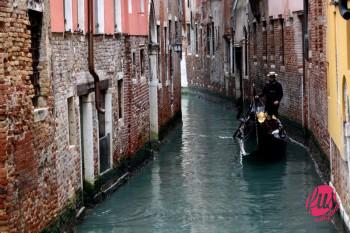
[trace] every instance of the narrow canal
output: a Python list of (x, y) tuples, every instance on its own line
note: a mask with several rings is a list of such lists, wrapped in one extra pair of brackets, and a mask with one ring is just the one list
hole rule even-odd
[(323, 233), (336, 232), (334, 226), (328, 222), (315, 223), (305, 209), (305, 201), (308, 194), (321, 182), (316, 173), (313, 163), (304, 149), (294, 144), (289, 144), (287, 159), (279, 162), (261, 164), (241, 161), (238, 143), (232, 139), (232, 134), (238, 123), (235, 119), (236, 113), (232, 109), (232, 105), (227, 101), (204, 95), (200, 96), (188, 94), (182, 98), (183, 125), (174, 130), (167, 138), (165, 143), (155, 157), (155, 160), (133, 177), (128, 184), (120, 189), (107, 200), (89, 212), (84, 222), (77, 229), (77, 233), (167, 233), (223, 233), (288, 232), (292, 233), (311, 232)]

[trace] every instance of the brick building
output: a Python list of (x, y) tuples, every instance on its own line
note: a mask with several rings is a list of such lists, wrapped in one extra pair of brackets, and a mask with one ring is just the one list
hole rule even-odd
[(303, 14), (303, 5), (301, 0), (295, 1), (275, 1), (271, 0), (267, 1), (260, 1), (258, 4), (251, 2), (251, 8), (249, 28), (249, 75), (250, 79), (246, 81), (244, 85), (246, 89), (246, 98), (251, 95), (250, 87), (254, 82), (259, 93), (267, 80), (266, 74), (270, 71), (275, 71), (278, 75), (278, 80), (284, 88), (284, 96), (280, 108), (280, 113), (292, 120), (302, 124), (303, 118), (303, 68), (303, 41), (302, 36)]
[[(350, 166), (349, 162), (350, 156), (350, 107), (349, 88), (350, 78), (349, 73), (350, 65), (349, 43), (350, 37), (348, 32), (350, 24), (349, 10), (347, 6), (347, 1), (338, 1), (340, 2), (328, 1), (324, 2), (314, 1), (309, 2), (310, 6), (310, 11), (314, 10), (318, 12), (317, 17), (319, 20), (312, 20), (316, 17), (310, 12), (310, 16), (309, 20), (315, 27), (312, 34), (318, 43), (310, 48), (310, 59), (314, 59), (313, 66), (317, 68), (318, 82), (321, 76), (327, 75), (329, 78), (321, 83), (327, 87), (323, 99), (319, 98), (311, 101), (318, 101), (328, 98), (328, 126), (330, 137), (331, 184), (335, 189), (337, 193), (337, 199), (340, 206), (340, 213), (349, 230), (350, 228), (350, 209), (349, 182)], [(316, 35), (326, 35), (323, 41)]]
[[(117, 167), (121, 158), (130, 157), (144, 147), (151, 139), (151, 130), (152, 114), (159, 115), (159, 126), (164, 126), (174, 117), (180, 114), (180, 58), (175, 57), (172, 63), (161, 56), (152, 59), (153, 48), (157, 46), (157, 32), (154, 3), (148, 0), (134, 1), (95, 1), (89, 12), (88, 1), (80, 0), (14, 0), (0, 1), (0, 68), (0, 154), (1, 158), (0, 171), (0, 232), (38, 232), (46, 227), (70, 206), (74, 204), (87, 183), (94, 184), (97, 179)], [(157, 93), (156, 112), (152, 111), (151, 82), (153, 77), (160, 81), (157, 85)], [(174, 20), (181, 11), (176, 4), (169, 4)], [(169, 76), (159, 74), (163, 64), (169, 65)], [(89, 31), (89, 16), (92, 12), (94, 17)], [(175, 41), (176, 30), (170, 34)]]
[(151, 100), (151, 104), (157, 102), (151, 109), (154, 111), (154, 115), (151, 111), (151, 122), (154, 122), (152, 132), (153, 140), (157, 140), (162, 137), (167, 125), (174, 119), (178, 118), (181, 113), (181, 72), (180, 68), (182, 35), (183, 9), (182, 1), (174, 1), (166, 0), (164, 1), (158, 0), (154, 2), (155, 13), (154, 16), (154, 23), (153, 27), (155, 31), (154, 36), (154, 45), (152, 49), (154, 55), (154, 59), (158, 61), (154, 68), (157, 72), (157, 75), (151, 83), (151, 91), (153, 87), (153, 94), (154, 101)]
[(186, 66), (188, 83), (189, 87), (204, 88), (223, 95), (229, 96), (233, 96), (234, 92), (234, 80), (232, 70), (229, 69), (228, 61), (227, 57), (230, 57), (231, 40), (232, 36), (231, 13), (233, 2), (228, 0), (222, 1), (205, 0), (207, 1), (188, 0), (187, 3), (190, 16), (186, 27), (187, 33), (187, 43)]

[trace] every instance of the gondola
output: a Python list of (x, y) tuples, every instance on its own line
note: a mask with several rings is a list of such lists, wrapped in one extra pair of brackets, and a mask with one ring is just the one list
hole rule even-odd
[(259, 99), (257, 100), (254, 99), (251, 104), (245, 116), (240, 119), (241, 123), (234, 135), (239, 141), (241, 153), (244, 156), (253, 156), (259, 159), (277, 159), (282, 158), (286, 155), (287, 139), (287, 135), (285, 130), (281, 122), (277, 117), (273, 116), (269, 116), (265, 111), (265, 106)]

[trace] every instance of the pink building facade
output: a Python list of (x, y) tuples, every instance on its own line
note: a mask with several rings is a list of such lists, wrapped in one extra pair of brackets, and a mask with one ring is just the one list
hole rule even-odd
[[(129, 35), (144, 36), (148, 36), (148, 24), (149, 0), (94, 0), (94, 15), (95, 29), (94, 33), (99, 34), (105, 34), (124, 33)], [(50, 0), (51, 12), (51, 26), (52, 32), (87, 32), (88, 15), (87, 10), (88, 0)]]
[(302, 11), (303, 11), (303, 0), (269, 0), (268, 3), (268, 15), (274, 17), (272, 18), (276, 18), (284, 16), (292, 15), (293, 12)]

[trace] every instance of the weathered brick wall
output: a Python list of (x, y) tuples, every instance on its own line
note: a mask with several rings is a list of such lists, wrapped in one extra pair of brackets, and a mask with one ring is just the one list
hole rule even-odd
[(250, 56), (249, 73), (250, 80), (245, 82), (246, 92), (245, 90), (246, 98), (250, 98), (250, 88), (252, 83), (255, 83), (257, 91), (261, 92), (264, 85), (268, 79), (266, 76), (268, 72), (275, 71), (278, 75), (278, 81), (282, 84), (284, 91), (284, 96), (281, 103), (280, 110), (280, 114), (285, 116), (294, 121), (302, 124), (302, 100), (303, 96), (302, 91), (303, 68), (302, 55), (302, 20), (295, 12), (291, 18), (283, 19), (283, 27), (284, 35), (282, 38), (282, 28), (281, 19), (271, 19), (268, 21), (254, 22), (250, 24), (250, 31), (249, 52)]
[[(53, 129), (55, 133), (56, 159), (56, 170), (58, 186), (57, 189), (58, 200), (57, 201), (60, 209), (64, 208), (70, 198), (74, 197), (75, 192), (78, 191), (81, 186), (80, 163), (80, 149), (79, 140), (77, 140), (76, 145), (70, 145), (68, 139), (69, 132), (68, 125), (68, 111), (67, 100), (70, 96), (74, 98), (76, 119), (79, 119), (79, 99), (76, 95), (74, 77), (80, 64), (84, 60), (80, 60), (81, 57), (87, 57), (87, 52), (83, 53), (81, 51), (78, 47), (79, 42), (75, 41), (73, 36), (67, 34), (65, 39), (60, 40), (59, 36), (53, 34), (51, 39), (52, 55), (52, 60), (53, 68), (52, 73), (53, 89), (55, 101), (54, 105), (55, 123), (55, 128)], [(75, 131), (76, 135), (80, 135), (79, 126), (79, 120), (77, 120)]]
[[(225, 19), (224, 9), (225, 11), (225, 1), (220, 2), (206, 2), (201, 3), (205, 7), (204, 12), (204, 17), (203, 19), (199, 12), (201, 11), (200, 7), (192, 9), (193, 11), (193, 31), (191, 35), (192, 38), (190, 48), (191, 46), (190, 52), (187, 53), (186, 58), (186, 63), (187, 75), (189, 87), (201, 88), (220, 94), (232, 97), (234, 94), (234, 80), (233, 76), (225, 76), (224, 69), (224, 48), (223, 37), (225, 28), (225, 24), (229, 19)], [(209, 13), (213, 14), (213, 19), (215, 30), (215, 50), (214, 54), (208, 55), (207, 35), (207, 24), (210, 23), (209, 17)], [(198, 23), (198, 53), (195, 52), (195, 23)]]
[(339, 150), (336, 145), (332, 140), (331, 143), (331, 162), (332, 166), (331, 169), (332, 183), (338, 194), (344, 208), (348, 215), (350, 212), (350, 199), (349, 192), (346, 190), (349, 190), (349, 183), (348, 178), (349, 176), (348, 165), (341, 157)]
[[(109, 79), (110, 85), (109, 87), (112, 94), (113, 130), (113, 146), (114, 162), (121, 156), (130, 156), (139, 150), (148, 141), (149, 133), (149, 110), (148, 65), (146, 41), (146, 37), (136, 37), (120, 35), (114, 36), (95, 36), (95, 66), (101, 80)], [(87, 40), (85, 36), (79, 35), (70, 35), (54, 34), (52, 39), (53, 51), (53, 61), (55, 65), (54, 76), (57, 98), (62, 98), (62, 109), (67, 115), (65, 106), (67, 98), (71, 95), (76, 95), (76, 85), (93, 81), (88, 73), (87, 64)], [(123, 120), (119, 120), (118, 92), (117, 87), (118, 77), (123, 77), (124, 89), (124, 115)], [(98, 176), (98, 125), (96, 111), (93, 116), (95, 145), (95, 175)], [(140, 48), (144, 49), (144, 62), (145, 72), (142, 78), (139, 63), (140, 62)], [(133, 72), (132, 58), (133, 51), (135, 54), (135, 61), (137, 65)], [(67, 135), (65, 131), (61, 130), (61, 135)], [(81, 117), (77, 109), (77, 119)], [(79, 100), (76, 104), (76, 108), (79, 109)], [(63, 127), (65, 122), (61, 122), (61, 127)], [(80, 132), (79, 127), (76, 132)]]
[[(27, 12), (27, 1), (14, 1), (0, 1), (0, 146), (0, 232), (38, 232), (54, 220), (76, 195), (82, 185), (80, 139), (81, 141), (80, 109), (81, 99), (78, 95), (77, 85), (93, 83), (93, 80), (88, 71), (88, 62), (87, 37), (81, 34), (61, 33), (50, 33), (48, 4), (43, 9), (43, 20), (38, 71), (40, 75), (39, 84), (41, 92), (35, 93), (30, 77), (33, 73), (32, 64), (30, 23)], [(149, 82), (147, 38), (134, 36), (122, 35), (106, 36), (95, 36), (95, 66), (101, 80), (109, 80), (109, 92), (112, 96), (112, 145), (113, 161), (115, 166), (121, 156), (131, 156), (145, 145), (149, 138)], [(174, 76), (170, 83), (165, 80), (165, 70), (163, 69), (159, 99), (161, 112), (160, 125), (164, 125), (170, 121), (173, 116), (181, 111), (180, 60), (178, 55), (174, 53)], [(99, 175), (98, 117), (94, 101), (94, 93), (91, 93), (92, 109), (94, 168), (95, 178)], [(75, 120), (72, 131), (77, 140), (72, 146), (69, 141), (68, 98), (73, 98), (73, 113)], [(117, 86), (119, 77), (123, 77), (124, 89), (124, 115), (122, 120), (119, 119), (118, 92)], [(140, 60), (140, 49), (144, 50), (144, 73), (141, 77)], [(164, 65), (164, 55), (160, 63)], [(132, 65), (134, 58), (136, 66)]]
[(306, 95), (304, 106), (305, 106), (306, 117), (305, 122), (307, 123), (307, 127), (311, 130), (318, 141), (324, 153), (329, 157), (329, 147), (328, 120), (327, 79), (326, 34), (326, 29), (327, 1), (311, 0), (309, 2), (308, 32), (309, 34), (309, 58), (306, 62), (306, 81), (304, 88)]
[[(57, 213), (57, 178), (55, 170), (56, 155), (54, 144), (54, 131), (50, 130), (54, 127), (53, 101), (49, 78), (49, 67), (46, 62), (40, 62), (42, 93), (45, 97), (45, 101), (41, 102), (40, 108), (34, 109), (33, 103), (34, 93), (34, 88), (30, 80), (32, 73), (32, 62), (30, 24), (27, 12), (27, 1), (0, 1), (0, 90), (0, 155), (1, 159), (0, 178), (1, 197), (0, 204), (0, 232), (37, 232), (50, 222)], [(50, 54), (46, 47), (46, 33), (44, 29), (41, 44), (41, 61), (45, 61)], [(44, 26), (49, 21), (49, 17), (44, 13)]]
[[(169, 43), (172, 45), (181, 40), (181, 22), (178, 15), (179, 15), (178, 2), (172, 1), (170, 2), (160, 1), (157, 3), (159, 6), (159, 26), (160, 30), (159, 41), (159, 72), (158, 101), (158, 121), (160, 130), (165, 127), (177, 114), (181, 113), (181, 78), (180, 59), (180, 55), (175, 52), (173, 48), (170, 48)], [(171, 40), (166, 41), (168, 47), (165, 47), (165, 40), (167, 37), (164, 31), (164, 27), (167, 26), (167, 33), (169, 36), (169, 18), (171, 15)], [(170, 60), (171, 53), (173, 58), (173, 76), (170, 75), (170, 66), (171, 58)], [(176, 38), (175, 25), (175, 17), (177, 17), (178, 33)]]
[[(132, 76), (129, 72), (129, 75), (127, 74), (132, 81), (129, 85), (128, 89), (124, 92), (128, 94), (124, 98), (125, 103), (128, 103), (125, 106), (126, 120), (125, 122), (128, 128), (128, 134), (130, 138), (128, 142), (129, 146), (129, 149), (126, 155), (131, 155), (138, 151), (149, 139), (149, 122), (150, 118), (149, 97), (149, 78), (148, 61), (147, 42), (147, 38), (141, 37), (130, 37), (128, 41), (125, 45), (126, 49), (126, 57), (130, 54), (130, 59), (128, 59), (131, 63), (131, 53), (128, 53), (128, 49), (129, 45), (133, 51), (139, 51), (141, 45), (144, 50), (145, 71), (144, 76), (141, 77), (140, 66), (138, 65), (136, 67), (136, 76)], [(139, 61), (140, 59), (140, 53), (138, 52), (136, 54), (136, 60)], [(136, 64), (139, 64), (137, 61)]]
[[(76, 85), (92, 81), (87, 68), (87, 41), (85, 36), (66, 34), (47, 34), (47, 14), (44, 18), (41, 60), (41, 68), (40, 79), (41, 90), (45, 95), (39, 109), (33, 106), (34, 89), (29, 77), (32, 73), (31, 41), (29, 28), (30, 24), (27, 15), (27, 6), (23, 0), (15, 9), (12, 1), (0, 4), (0, 39), (1, 43), (0, 82), (0, 138), (1, 144), (0, 193), (1, 197), (0, 206), (0, 232), (37, 232), (47, 226), (67, 205), (81, 187), (80, 124), (79, 98), (77, 94)], [(110, 79), (113, 99), (113, 150), (115, 163), (120, 155), (127, 156), (131, 155), (141, 148), (148, 140), (149, 132), (148, 62), (147, 55), (146, 38), (125, 36), (109, 37), (95, 37), (96, 63), (96, 69), (103, 79)], [(68, 136), (68, 116), (67, 101), (68, 97), (74, 97), (76, 122), (75, 134), (78, 139), (76, 145), (69, 145)], [(123, 122), (118, 121), (118, 103), (116, 91), (116, 80), (120, 73), (124, 78), (124, 88), (125, 118)], [(138, 51), (142, 47), (145, 52), (145, 72), (144, 77), (139, 77), (140, 71), (138, 65), (135, 78), (131, 76), (131, 50), (136, 50), (136, 60), (140, 60)], [(98, 176), (98, 149), (97, 112), (93, 113), (95, 148), (95, 175)], [(54, 68), (51, 73), (50, 67)]]

